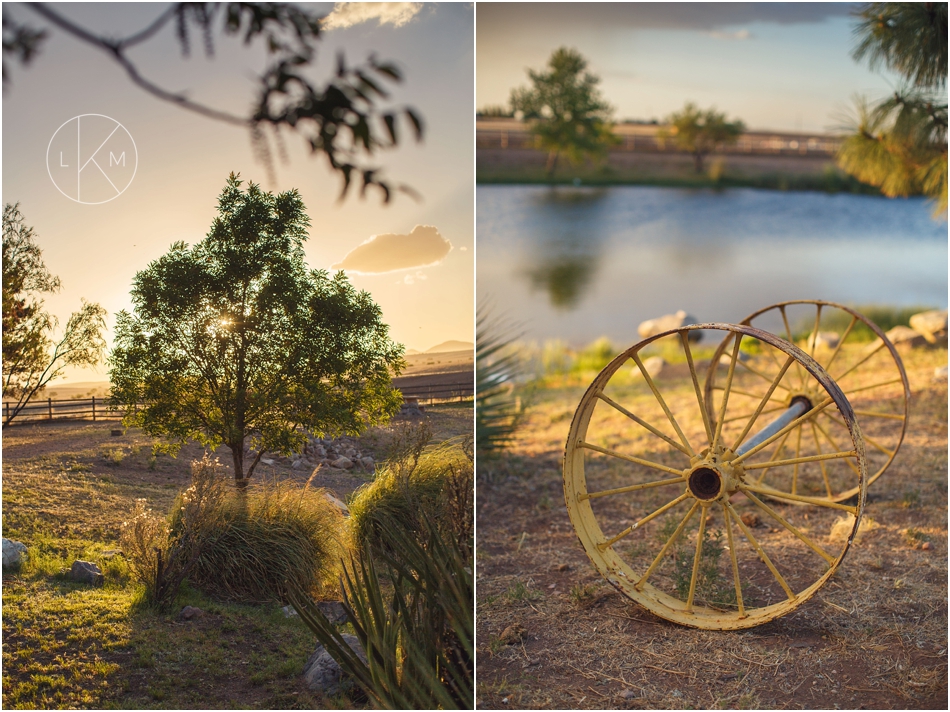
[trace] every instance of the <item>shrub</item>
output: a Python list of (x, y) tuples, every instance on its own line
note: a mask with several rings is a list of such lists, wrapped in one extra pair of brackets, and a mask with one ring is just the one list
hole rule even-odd
[[(287, 602), (286, 586), (291, 583), (300, 590), (319, 595), (330, 584), (336, 584), (340, 562), (346, 551), (346, 537), (342, 513), (326, 496), (325, 490), (293, 486), (286, 483), (264, 482), (241, 493), (233, 490), (222, 500), (203, 524), (202, 538), (208, 543), (197, 558), (189, 576), (192, 585), (209, 595), (220, 599), (249, 603), (276, 602)], [(172, 531), (177, 531), (185, 524), (178, 519), (176, 509), (171, 521)]]
[(599, 371), (603, 369), (618, 353), (610, 341), (605, 337), (601, 337), (593, 342), (578, 353), (574, 366), (575, 372)]
[[(169, 608), (174, 601), (181, 585), (204, 550), (211, 544), (214, 533), (207, 525), (222, 502), (225, 494), (224, 469), (217, 460), (211, 460), (207, 454), (201, 460), (192, 462), (192, 485), (177, 497), (170, 518), (156, 516), (148, 507), (144, 499), (137, 500), (130, 519), (123, 524), (120, 542), (129, 564), (133, 577), (145, 585), (147, 602), (161, 610)], [(174, 527), (169, 524), (169, 519), (175, 522)]]
[(412, 448), (390, 459), (377, 473), (376, 479), (357, 490), (349, 505), (351, 527), (356, 541), (365, 547), (388, 548), (381, 533), (384, 528), (415, 533), (416, 541), (424, 541), (428, 534), (427, 529), (430, 524), (456, 540), (464, 550), (470, 549), (473, 532), (473, 464), (471, 452), (463, 445), (447, 442), (430, 449)]

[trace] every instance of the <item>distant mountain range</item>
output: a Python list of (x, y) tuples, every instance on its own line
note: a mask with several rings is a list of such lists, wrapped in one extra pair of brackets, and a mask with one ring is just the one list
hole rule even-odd
[(474, 350), (474, 343), (455, 340), (450, 340), (432, 347), (424, 352), (429, 354), (457, 351), (469, 351)]

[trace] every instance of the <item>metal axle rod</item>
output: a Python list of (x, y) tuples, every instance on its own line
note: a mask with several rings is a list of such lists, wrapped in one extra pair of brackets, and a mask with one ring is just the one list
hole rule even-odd
[(805, 398), (796, 398), (790, 406), (771, 423), (743, 443), (736, 451), (736, 455), (740, 456), (766, 440), (809, 410), (811, 406)]

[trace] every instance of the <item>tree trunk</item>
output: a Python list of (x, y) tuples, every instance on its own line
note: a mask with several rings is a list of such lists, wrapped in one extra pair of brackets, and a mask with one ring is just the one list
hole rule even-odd
[(234, 474), (236, 487), (240, 491), (244, 491), (247, 486), (247, 480), (244, 475), (244, 470), (243, 463), (244, 459), (243, 442), (236, 444), (230, 444), (229, 447), (231, 449), (234, 468)]
[(549, 178), (553, 177), (554, 171), (555, 171), (559, 155), (559, 151), (556, 150), (549, 152), (546, 168), (548, 177)]
[(703, 169), (703, 154), (699, 151), (694, 152), (694, 157), (695, 169), (696, 173), (702, 173)]

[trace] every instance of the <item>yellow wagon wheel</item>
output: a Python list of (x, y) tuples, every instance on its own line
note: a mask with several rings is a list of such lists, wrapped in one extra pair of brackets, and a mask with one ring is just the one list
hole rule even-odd
[[(775, 304), (753, 313), (741, 322), (779, 335), (800, 347), (824, 367), (851, 403), (867, 447), (869, 486), (879, 478), (895, 459), (906, 430), (910, 389), (902, 361), (895, 348), (878, 326), (857, 311), (843, 305), (817, 300), (797, 300)], [(792, 476), (780, 471), (765, 472), (761, 485), (791, 493), (800, 493), (842, 502), (855, 496), (859, 491), (849, 476), (840, 477), (826, 466), (812, 463), (796, 469)], [(837, 449), (837, 441), (848, 438), (846, 423), (834, 413), (823, 411), (806, 420), (777, 447), (777, 456), (803, 457)], [(739, 391), (749, 391), (769, 384), (782, 366), (769, 350), (758, 350), (754, 342), (747, 342), (747, 351), (741, 355), (734, 381)], [(771, 407), (777, 409), (796, 400), (813, 401), (821, 396), (818, 385), (808, 378), (802, 366), (795, 366), (788, 370), (778, 384)], [(730, 340), (727, 336), (716, 349), (707, 372), (704, 391), (709, 418), (715, 423), (728, 363)], [(743, 397), (750, 411), (756, 402), (753, 397)]]
[[(822, 367), (799, 348), (767, 332), (743, 325), (705, 324), (683, 327), (643, 340), (611, 361), (589, 386), (573, 417), (563, 463), (565, 498), (569, 514), (581, 542), (596, 568), (622, 593), (660, 617), (684, 625), (708, 629), (737, 629), (753, 627), (788, 613), (812, 596), (838, 568), (857, 530), (866, 491), (867, 469), (864, 445), (849, 402)], [(760, 390), (750, 412), (733, 390), (741, 346), (747, 338), (781, 359), (783, 374), (795, 366), (817, 383), (823, 397), (807, 406), (801, 401), (768, 415), (778, 380)], [(768, 470), (789, 471), (807, 462), (854, 465), (853, 484), (860, 496), (854, 506), (798, 494), (779, 494), (780, 500), (763, 501), (759, 474)], [(770, 450), (812, 413), (831, 410), (847, 425), (848, 438), (839, 438), (839, 448), (810, 458), (773, 458)], [(715, 426), (708, 416), (691, 343), (705, 337), (714, 343), (725, 332), (731, 343), (729, 369)], [(729, 433), (719, 425), (745, 412), (741, 432)]]

